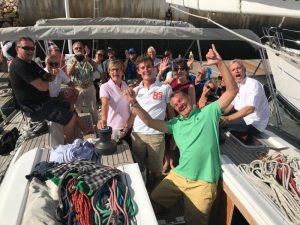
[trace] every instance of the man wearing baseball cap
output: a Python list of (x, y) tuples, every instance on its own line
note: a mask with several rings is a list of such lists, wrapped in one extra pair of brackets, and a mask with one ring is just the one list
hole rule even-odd
[(127, 82), (131, 80), (137, 80), (138, 78), (137, 70), (136, 67), (135, 62), (137, 57), (136, 50), (134, 48), (130, 48), (127, 50), (125, 50), (125, 54), (126, 58), (124, 63), (125, 69), (125, 81)]

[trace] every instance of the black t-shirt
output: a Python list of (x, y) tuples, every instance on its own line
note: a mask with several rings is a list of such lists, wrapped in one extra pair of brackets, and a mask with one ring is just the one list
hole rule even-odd
[(39, 78), (41, 79), (46, 72), (33, 61), (29, 63), (17, 57), (13, 61), (11, 65), (10, 75), (11, 85), (16, 98), (17, 102), (21, 105), (27, 106), (38, 105), (49, 100), (50, 96), (48, 91), (40, 91), (29, 83)]

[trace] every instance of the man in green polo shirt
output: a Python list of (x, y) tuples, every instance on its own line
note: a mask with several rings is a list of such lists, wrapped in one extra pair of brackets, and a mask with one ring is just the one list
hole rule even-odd
[(137, 114), (146, 125), (163, 132), (172, 134), (180, 152), (180, 157), (178, 166), (172, 170), (156, 188), (152, 193), (151, 197), (154, 202), (154, 209), (157, 211), (163, 208), (170, 208), (180, 198), (184, 197), (184, 212), (186, 224), (207, 224), (208, 220), (208, 216), (213, 202), (216, 196), (217, 186), (221, 172), (219, 143), (218, 134), (219, 120), (223, 111), (231, 103), (238, 91), (237, 86), (226, 65), (219, 54), (216, 50), (214, 44), (206, 55), (207, 61), (206, 65), (216, 65), (223, 77), (226, 88), (226, 92), (216, 101), (201, 109), (197, 108), (190, 103), (189, 98), (185, 93), (179, 91), (171, 94), (170, 101), (171, 105), (180, 115), (166, 122), (159, 120), (152, 119), (139, 105), (135, 99), (135, 93), (131, 90), (127, 90), (125, 94), (132, 107), (133, 113)]

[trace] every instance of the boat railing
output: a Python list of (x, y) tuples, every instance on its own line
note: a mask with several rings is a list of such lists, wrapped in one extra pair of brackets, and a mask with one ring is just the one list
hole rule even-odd
[(263, 35), (262, 40), (266, 39), (270, 46), (275, 49), (281, 51), (283, 51), (291, 55), (296, 56), (300, 56), (300, 39), (296, 38), (299, 37), (300, 31), (282, 28), (280, 27), (272, 27), (268, 28), (264, 27), (263, 30), (264, 37)]

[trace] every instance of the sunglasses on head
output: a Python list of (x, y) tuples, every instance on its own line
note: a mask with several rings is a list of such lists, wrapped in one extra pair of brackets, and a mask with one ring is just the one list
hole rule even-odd
[(48, 62), (48, 65), (52, 67), (58, 67), (59, 63), (57, 62)]
[(26, 51), (34, 51), (35, 49), (35, 47), (27, 46), (18, 46), (18, 48), (20, 48)]
[(187, 69), (183, 67), (175, 67), (174, 70), (177, 71), (181, 70), (182, 71), (186, 71)]

